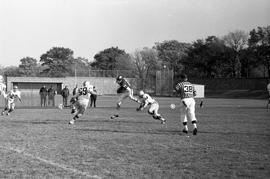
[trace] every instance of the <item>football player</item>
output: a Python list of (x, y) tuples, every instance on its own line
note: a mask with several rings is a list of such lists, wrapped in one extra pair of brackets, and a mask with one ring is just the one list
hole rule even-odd
[(181, 82), (177, 84), (175, 88), (176, 90), (180, 95), (181, 100), (180, 107), (180, 117), (184, 127), (183, 132), (187, 134), (188, 133), (187, 120), (187, 116), (191, 121), (191, 122), (193, 125), (193, 135), (197, 135), (197, 120), (195, 116), (195, 102), (194, 97), (196, 96), (196, 92), (194, 86), (189, 82), (188, 81), (187, 75), (183, 74), (179, 77), (181, 78)]
[(89, 81), (85, 81), (84, 83), (83, 81), (83, 87), (79, 89), (77, 94), (71, 98), (72, 109), (71, 113), (75, 115), (74, 116), (69, 122), (69, 124), (74, 124), (77, 119), (82, 116), (87, 108), (90, 98), (90, 97), (93, 92), (93, 87), (90, 83)]
[(0, 95), (1, 95), (5, 96), (6, 86), (4, 83), (4, 79), (2, 75), (0, 75)]
[(19, 91), (17, 86), (15, 86), (17, 85), (13, 86), (13, 90), (9, 91), (4, 97), (5, 97), (5, 107), (3, 111), (2, 110), (2, 115), (4, 115), (6, 111), (7, 112), (6, 115), (10, 115), (11, 112), (14, 111), (15, 105), (15, 100), (18, 99), (19, 99), (20, 102), (22, 102), (21, 97), (21, 92)]
[[(134, 101), (138, 103), (140, 103), (140, 101), (136, 98), (133, 96), (133, 88), (132, 90), (131, 86), (128, 81), (124, 78), (122, 78), (124, 77), (120, 75), (116, 78), (116, 82), (119, 86), (118, 90), (117, 88), (117, 93), (121, 95), (120, 96), (118, 100), (116, 106), (117, 104), (117, 110), (119, 110), (122, 102), (124, 99), (129, 98)], [(119, 117), (119, 114), (115, 114), (110, 118), (113, 119), (117, 117)]]
[(161, 122), (161, 124), (165, 124), (166, 122), (166, 120), (162, 117), (161, 116), (158, 112), (159, 108), (159, 105), (157, 101), (152, 98), (149, 94), (143, 93), (145, 92), (141, 90), (140, 92), (139, 90), (139, 96), (141, 100), (141, 105), (135, 110), (140, 111), (142, 110), (148, 106), (150, 106), (148, 110), (148, 112), (154, 119), (162, 121)]

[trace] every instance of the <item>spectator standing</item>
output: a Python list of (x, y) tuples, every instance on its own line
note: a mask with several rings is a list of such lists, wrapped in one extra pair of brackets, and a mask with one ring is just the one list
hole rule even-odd
[(52, 85), (48, 90), (48, 105), (51, 105), (51, 101), (52, 103), (53, 108), (55, 105), (55, 98), (56, 92), (54, 88), (53, 87)]
[(44, 107), (47, 106), (47, 98), (46, 100), (47, 96), (47, 89), (45, 85), (42, 87), (41, 87), (39, 92), (41, 100), (41, 108), (43, 104)]
[(68, 86), (64, 86), (66, 87), (63, 89), (62, 88), (61, 94), (63, 98), (63, 106), (66, 107), (68, 106), (67, 101), (68, 101), (69, 91)]
[(93, 92), (90, 97), (91, 100), (90, 107), (92, 107), (92, 103), (96, 109), (97, 92), (97, 91), (94, 85), (93, 90)]
[(79, 90), (77, 83), (75, 87), (73, 90), (72, 94), (73, 96), (77, 94)]

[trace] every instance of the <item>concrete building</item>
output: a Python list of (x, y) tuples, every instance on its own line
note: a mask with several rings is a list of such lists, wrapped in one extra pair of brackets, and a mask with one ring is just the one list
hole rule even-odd
[[(78, 78), (70, 77), (57, 78), (41, 77), (7, 77), (7, 90), (11, 90), (15, 84), (17, 85), (22, 93), (21, 94), (23, 103), (18, 102), (15, 106), (40, 106), (40, 98), (39, 91), (41, 87), (45, 85), (48, 89), (52, 85), (57, 92), (57, 94), (60, 94), (61, 90), (66, 86), (68, 86), (70, 93), (70, 97), (67, 99), (69, 100), (72, 94), (74, 88), (77, 83), (79, 88), (82, 87), (82, 83), (87, 80), (93, 85), (95, 86), (97, 90), (99, 95), (112, 95), (116, 94), (118, 86), (115, 81), (115, 78), (105, 77), (76, 77)], [(56, 104), (62, 103), (62, 99), (61, 95), (55, 95)], [(127, 79), (131, 82), (136, 81), (132, 79)], [(0, 105), (4, 105), (3, 101)]]
[[(116, 89), (117, 91), (118, 86), (115, 82), (115, 78), (105, 77), (76, 77), (78, 78), (70, 77), (57, 78), (39, 77), (7, 77), (7, 89), (10, 90), (15, 85), (17, 85), (22, 92), (25, 92), (38, 93), (40, 88), (45, 84), (48, 89), (51, 85), (55, 88), (58, 93), (60, 93), (61, 89), (68, 85), (69, 90), (72, 92), (73, 88), (78, 84), (78, 87), (82, 86), (83, 81), (89, 80), (92, 85), (96, 86), (96, 90), (97, 89), (99, 94), (116, 94)], [(133, 79), (127, 79), (132, 83)]]

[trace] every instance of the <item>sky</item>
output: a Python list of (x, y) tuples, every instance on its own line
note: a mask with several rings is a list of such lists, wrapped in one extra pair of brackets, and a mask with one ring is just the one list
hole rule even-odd
[(145, 47), (153, 47), (156, 42), (161, 42), (167, 40), (176, 40), (191, 43), (196, 40), (205, 38), (210, 35), (221, 37), (235, 30), (243, 30), (247, 32), (259, 26), (266, 26), (270, 25), (270, 0), (0, 0), (0, 66), (18, 66), (22, 57), (31, 57), (40, 60), (40, 56), (45, 53), (53, 47), (62, 47), (69, 48), (74, 51), (74, 57), (83, 57), (92, 62), (94, 55), (107, 48), (116, 47), (123, 49), (128, 53), (131, 53), (138, 49)]

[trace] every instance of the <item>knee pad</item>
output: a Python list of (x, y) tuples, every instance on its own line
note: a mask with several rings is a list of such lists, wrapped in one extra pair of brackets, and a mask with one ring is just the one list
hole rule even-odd
[(184, 127), (186, 124), (187, 126), (187, 122), (183, 122)]
[(191, 124), (196, 124), (198, 122), (195, 120), (191, 122), (193, 123)]

